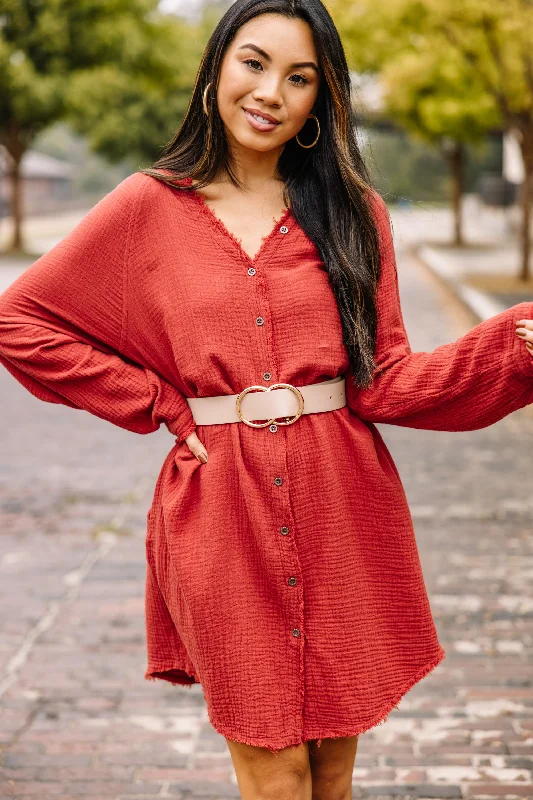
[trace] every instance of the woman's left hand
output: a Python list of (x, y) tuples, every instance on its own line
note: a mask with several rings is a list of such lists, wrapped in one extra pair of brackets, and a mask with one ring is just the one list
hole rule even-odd
[(529, 319), (523, 319), (516, 322), (516, 335), (523, 339), (530, 354), (533, 358), (533, 320)]

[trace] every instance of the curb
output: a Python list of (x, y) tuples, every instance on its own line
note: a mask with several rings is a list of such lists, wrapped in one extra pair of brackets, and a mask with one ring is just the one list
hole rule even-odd
[(412, 248), (415, 254), (431, 272), (445, 284), (453, 293), (480, 321), (484, 321), (505, 310), (505, 306), (499, 303), (487, 294), (464, 284), (454, 276), (448, 265), (447, 260), (438, 250), (430, 246), (423, 245)]

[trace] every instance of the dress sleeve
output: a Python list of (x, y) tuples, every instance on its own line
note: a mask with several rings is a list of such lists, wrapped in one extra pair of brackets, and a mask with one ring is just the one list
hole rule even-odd
[(123, 291), (129, 244), (136, 209), (146, 176), (139, 172), (128, 177), (91, 209), (72, 231), (16, 279), (0, 296), (0, 362), (28, 391), (41, 400), (87, 411), (120, 427), (143, 435), (155, 431), (164, 423), (180, 443), (196, 428), (186, 397), (170, 382), (147, 366), (134, 362), (124, 354)]
[(397, 269), (391, 227), (387, 207), (379, 194), (375, 193), (373, 200), (374, 215), (380, 239), (382, 265), (377, 291), (378, 328), (374, 358), (376, 366), (372, 384), (364, 390), (354, 386), (352, 367), (348, 369), (346, 376), (347, 405), (361, 418), (370, 422), (385, 423), (415, 428), (448, 431), (462, 431), (479, 429), (490, 425), (512, 412), (533, 402), (533, 359), (522, 341), (515, 335), (515, 321), (533, 318), (533, 302), (522, 302), (478, 324), (456, 341), (439, 346), (433, 352), (412, 352), (405, 328), (400, 304)]

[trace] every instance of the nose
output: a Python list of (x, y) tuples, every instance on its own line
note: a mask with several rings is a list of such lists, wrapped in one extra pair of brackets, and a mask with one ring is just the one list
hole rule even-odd
[(282, 102), (280, 85), (282, 79), (277, 77), (273, 74), (263, 76), (255, 89), (252, 93), (254, 100), (261, 101), (266, 105), (271, 106), (280, 107)]

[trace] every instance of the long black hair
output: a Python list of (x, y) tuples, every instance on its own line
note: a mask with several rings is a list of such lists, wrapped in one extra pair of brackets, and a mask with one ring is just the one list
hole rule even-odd
[[(338, 305), (343, 329), (343, 339), (353, 371), (355, 386), (364, 387), (370, 385), (374, 369), (374, 350), (377, 330), (376, 289), (381, 266), (379, 239), (371, 208), (371, 182), (357, 142), (357, 116), (352, 105), (350, 76), (342, 43), (332, 18), (320, 0), (237, 0), (223, 15), (212, 34), (202, 56), (190, 102), (181, 126), (151, 167), (140, 171), (186, 192), (191, 186), (176, 186), (174, 181), (192, 177), (199, 188), (212, 182), (222, 169), (234, 185), (242, 188), (232, 169), (230, 156), (223, 125), (216, 103), (216, 88), (224, 54), (240, 27), (260, 14), (271, 13), (304, 20), (312, 30), (321, 72), (320, 86), (313, 112), (319, 119), (321, 133), (317, 144), (309, 149), (301, 148), (294, 138), (286, 142), (278, 162), (278, 171), (285, 184), (285, 203), (289, 199), (293, 216), (317, 248), (328, 274), (329, 281)], [(311, 118), (309, 132), (302, 130), (299, 138), (305, 143), (314, 141), (317, 127)], [(203, 92), (208, 83), (207, 102), (209, 116), (203, 110)], [(163, 175), (159, 170), (169, 171), (171, 175)]]

